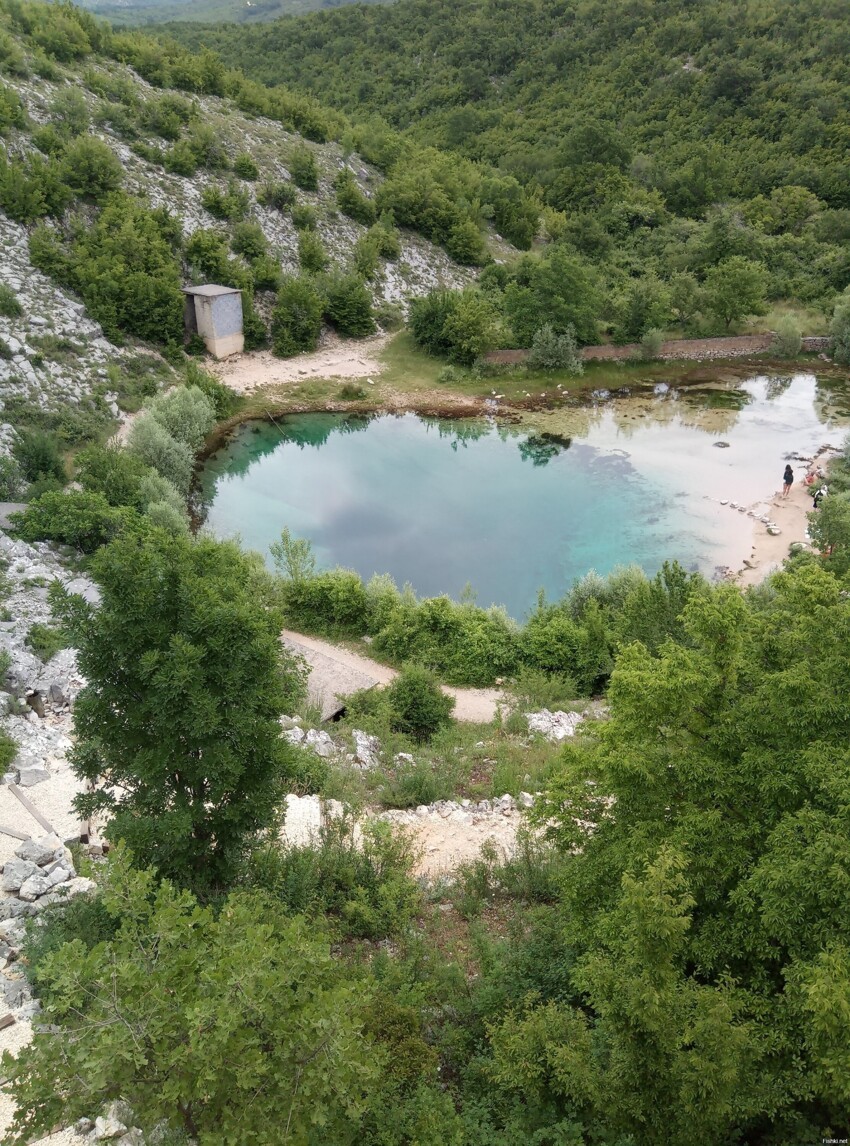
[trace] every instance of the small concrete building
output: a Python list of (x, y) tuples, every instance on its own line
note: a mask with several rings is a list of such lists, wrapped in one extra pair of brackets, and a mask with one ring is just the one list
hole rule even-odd
[(242, 352), (244, 348), (243, 319), (241, 293), (239, 289), (210, 284), (184, 288), (186, 299), (184, 314), (186, 330), (191, 333), (197, 333), (202, 337), (209, 353), (218, 359)]

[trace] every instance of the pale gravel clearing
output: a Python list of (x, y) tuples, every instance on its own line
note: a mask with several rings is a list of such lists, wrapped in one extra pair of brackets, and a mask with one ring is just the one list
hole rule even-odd
[(358, 340), (341, 338), (331, 332), (327, 332), (318, 351), (289, 358), (277, 358), (269, 351), (251, 352), (233, 356), (218, 362), (208, 361), (204, 365), (225, 384), (240, 395), (269, 387), (307, 381), (311, 379), (364, 379), (381, 374), (385, 367), (379, 356), (389, 340), (388, 334)]
[[(308, 691), (321, 705), (324, 720), (340, 707), (341, 698), (353, 691), (378, 685), (384, 686), (391, 683), (397, 675), (396, 670), (361, 655), (318, 638), (284, 630), (281, 637), (291, 651), (303, 657), (309, 668)], [(442, 691), (456, 700), (454, 715), (457, 720), (470, 723), (491, 723), (505, 698), (501, 690), (494, 688), (457, 688), (443, 685)]]

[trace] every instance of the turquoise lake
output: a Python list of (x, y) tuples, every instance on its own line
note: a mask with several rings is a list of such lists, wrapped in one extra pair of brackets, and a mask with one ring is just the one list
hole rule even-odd
[(596, 393), (520, 425), (503, 425), (488, 419), (454, 422), (404, 415), (303, 414), (242, 426), (203, 466), (199, 492), (208, 527), (218, 536), (239, 536), (243, 544), (265, 554), (284, 526), (311, 541), (320, 566), (346, 565), (366, 577), (389, 572), (400, 585), (409, 581), (419, 595), (460, 595), (471, 584), (480, 605), (501, 604), (519, 620), (533, 607), (540, 588), (555, 599), (591, 567), (601, 573), (635, 561), (651, 574), (670, 558), (710, 575), (725, 563), (737, 567), (747, 552), (753, 524), (721, 505), (721, 499), (767, 499), (779, 486), (787, 454), (812, 452), (831, 437), (838, 445), (847, 421), (844, 393), (826, 389), (812, 374), (798, 374), (781, 379), (760, 377), (691, 388), (662, 385), (615, 395)]

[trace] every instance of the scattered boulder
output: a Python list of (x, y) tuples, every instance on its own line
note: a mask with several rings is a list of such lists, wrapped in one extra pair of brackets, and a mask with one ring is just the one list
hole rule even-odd
[(567, 713), (562, 711), (550, 712), (547, 708), (537, 712), (525, 714), (528, 722), (528, 726), (530, 731), (539, 733), (551, 742), (559, 742), (574, 735), (576, 727), (584, 720), (583, 714), (573, 713)]
[(377, 737), (368, 734), (360, 730), (355, 729), (351, 731), (355, 747), (354, 760), (364, 769), (371, 770), (378, 766), (381, 747), (380, 742)]
[(315, 754), (322, 758), (330, 758), (334, 756), (339, 752), (333, 740), (328, 733), (322, 730), (309, 729), (304, 739), (304, 744), (312, 749)]
[(6, 862), (3, 869), (2, 888), (6, 891), (18, 891), (26, 881), (32, 877), (40, 874), (40, 870), (37, 864), (32, 861), (16, 857)]
[(128, 1128), (118, 1116), (115, 1102), (105, 1109), (103, 1115), (97, 1117), (94, 1126), (94, 1137), (96, 1141), (106, 1141), (120, 1138), (128, 1132)]
[(15, 856), (20, 859), (28, 861), (39, 866), (47, 865), (56, 860), (57, 849), (62, 849), (63, 845), (57, 836), (49, 836), (38, 840), (30, 839), (21, 844), (15, 851)]
[(303, 742), (306, 734), (304, 729), (295, 726), (283, 731), (282, 735), (285, 740), (291, 744), (296, 745)]

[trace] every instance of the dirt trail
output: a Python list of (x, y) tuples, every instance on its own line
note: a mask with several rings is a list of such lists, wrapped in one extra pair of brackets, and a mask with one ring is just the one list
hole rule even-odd
[(379, 356), (389, 340), (388, 334), (357, 340), (345, 340), (329, 333), (317, 351), (287, 359), (275, 357), (270, 351), (252, 352), (234, 356), (218, 362), (206, 362), (205, 366), (235, 392), (243, 394), (271, 386), (289, 384), (318, 378), (363, 379), (379, 375), (385, 368)]
[[(304, 658), (310, 669), (308, 691), (321, 703), (323, 719), (332, 714), (339, 706), (339, 698), (355, 690), (390, 683), (397, 675), (396, 671), (369, 658), (320, 639), (284, 630), (282, 636), (287, 647)], [(472, 723), (489, 723), (495, 716), (503, 695), (499, 689), (478, 689), (443, 686), (443, 691), (456, 699), (454, 715), (459, 720)]]

